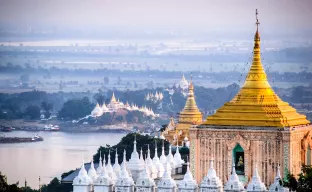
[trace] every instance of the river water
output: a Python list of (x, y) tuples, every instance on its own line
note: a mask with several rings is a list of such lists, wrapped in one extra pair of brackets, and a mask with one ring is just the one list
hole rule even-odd
[(38, 134), (44, 138), (44, 141), (40, 142), (28, 143), (0, 144), (0, 171), (7, 176), (8, 183), (12, 184), (19, 181), (19, 186), (24, 186), (25, 178), (26, 178), (28, 186), (38, 189), (39, 185), (39, 175), (41, 178), (41, 183), (47, 184), (55, 177), (60, 177), (61, 174), (70, 170), (75, 169), (81, 166), (82, 158), (87, 162), (90, 162), (100, 145), (105, 146), (106, 144), (113, 145), (117, 144), (126, 133), (75, 133), (53, 132), (35, 132), (13, 131), (14, 132), (5, 133), (5, 136), (10, 137), (31, 137)]

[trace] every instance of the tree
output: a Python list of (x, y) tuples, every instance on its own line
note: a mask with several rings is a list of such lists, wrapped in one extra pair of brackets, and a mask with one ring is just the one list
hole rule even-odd
[(24, 113), (24, 115), (25, 117), (33, 120), (35, 119), (39, 119), (40, 117), (40, 107), (33, 105), (29, 105), (26, 109)]
[(87, 97), (85, 97), (80, 100), (78, 99), (67, 100), (69, 101), (65, 102), (62, 108), (59, 112), (58, 114), (58, 118), (71, 119), (76, 119), (84, 117), (90, 114), (94, 106)]
[(301, 169), (301, 173), (297, 176), (299, 176), (298, 181), (293, 174), (289, 173), (287, 173), (286, 177), (283, 182), (283, 186), (286, 187), (287, 187), (292, 191), (303, 192), (307, 192), (312, 191), (312, 166), (310, 165), (302, 165)]

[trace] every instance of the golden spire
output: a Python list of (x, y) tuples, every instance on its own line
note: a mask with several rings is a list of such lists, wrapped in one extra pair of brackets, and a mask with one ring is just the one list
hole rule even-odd
[(179, 121), (179, 123), (184, 122), (186, 123), (197, 124), (202, 122), (202, 117), (201, 113), (197, 107), (194, 95), (194, 87), (192, 81), (192, 76), (191, 74), (191, 79), (189, 84), (189, 88), (188, 95), (184, 109), (180, 112)]
[(275, 93), (268, 82), (267, 77), (261, 62), (260, 47), (260, 35), (258, 30), (259, 28), (258, 12), (256, 9), (256, 31), (254, 39), (253, 57), (252, 64), (247, 75), (245, 82), (238, 94), (229, 102), (225, 103), (225, 105), (218, 109), (214, 115), (208, 117), (204, 124), (215, 125), (222, 125), (255, 126), (263, 126), (280, 127), (300, 125), (308, 124), (310, 123), (305, 116), (297, 113), (295, 109), (291, 107), (288, 103), (282, 101)]
[(113, 92), (111, 100), (111, 102), (116, 102), (116, 98), (115, 97), (114, 92)]

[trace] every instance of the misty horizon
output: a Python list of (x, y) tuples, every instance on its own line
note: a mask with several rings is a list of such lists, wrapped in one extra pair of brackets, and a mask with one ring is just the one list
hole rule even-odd
[(307, 37), (311, 37), (311, 28), (308, 24), (308, 18), (312, 18), (312, 13), (308, 7), (312, 7), (312, 2), (307, 0), (299, 1), (284, 0), (280, 1), (257, 1), (239, 0), (234, 3), (230, 3), (226, 1), (199, 0), (193, 1), (180, 1), (174, 0), (169, 2), (160, 0), (147, 2), (140, 0), (135, 0), (130, 2), (119, 0), (112, 1), (108, 0), (86, 0), (68, 1), (64, 2), (60, 1), (49, 1), (27, 0), (23, 1), (9, 0), (1, 0), (0, 13), (0, 29), (2, 33), (13, 32), (18, 34), (29, 33), (46, 33), (55, 35), (57, 37), (80, 37), (89, 38), (103, 37), (111, 35), (119, 36), (136, 36), (145, 35), (150, 37), (163, 35), (170, 36), (214, 35), (214, 38), (218, 36), (240, 38), (247, 35), (253, 34), (255, 30), (255, 8), (259, 10), (260, 32), (273, 38), (294, 37), (298, 38)]

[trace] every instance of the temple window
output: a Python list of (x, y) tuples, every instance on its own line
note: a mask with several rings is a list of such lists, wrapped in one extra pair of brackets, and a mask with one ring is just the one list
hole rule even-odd
[(233, 152), (233, 156), (235, 164), (236, 173), (239, 175), (243, 175), (245, 174), (244, 165), (244, 151), (242, 147), (238, 144), (234, 147)]

